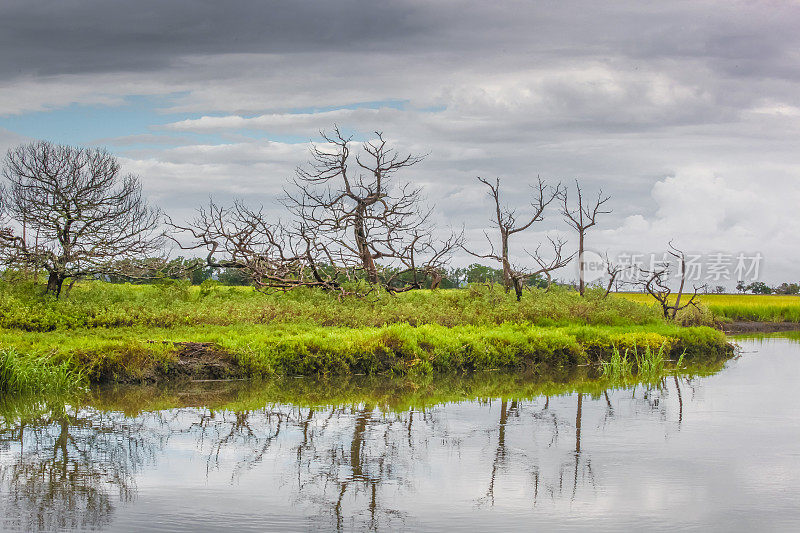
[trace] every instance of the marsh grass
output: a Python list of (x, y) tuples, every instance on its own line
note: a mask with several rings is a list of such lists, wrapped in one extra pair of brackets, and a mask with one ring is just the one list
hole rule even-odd
[(349, 297), (340, 299), (334, 294), (312, 289), (292, 291), (286, 294), (262, 294), (249, 287), (206, 286), (195, 287), (179, 283), (156, 285), (113, 284), (96, 281), (78, 282), (68, 296), (59, 300), (43, 295), (43, 287), (28, 283), (0, 282), (0, 328), (30, 331), (50, 331), (79, 328), (154, 327), (173, 327), (197, 325), (272, 324), (301, 324), (357, 328), (402, 323), (413, 325), (434, 324), (450, 327), (460, 325), (493, 325), (511, 322), (547, 326), (561, 326), (572, 324), (621, 326), (663, 323), (656, 309), (621, 298), (604, 299), (599, 291), (589, 291), (584, 299), (574, 291), (556, 287), (548, 293), (537, 288), (525, 294), (521, 303), (498, 287), (491, 289), (479, 284), (463, 289), (413, 291), (396, 295), (375, 293), (363, 298)]
[[(77, 283), (68, 297), (57, 300), (42, 294), (42, 287), (29, 283), (0, 283), (0, 349), (9, 350), (7, 387), (31, 388), (42, 382), (85, 378), (92, 382), (135, 382), (163, 380), (180, 367), (179, 353), (185, 343), (202, 343), (235, 363), (244, 375), (255, 378), (277, 375), (391, 374), (397, 376), (504, 369), (520, 371), (543, 366), (564, 367), (609, 359), (614, 346), (623, 351), (635, 347), (671, 355), (685, 351), (692, 361), (730, 352), (723, 333), (706, 327), (683, 328), (658, 316), (657, 309), (621, 298), (603, 298), (600, 291), (588, 291), (585, 299), (569, 289), (533, 290), (518, 301), (499, 287), (472, 286), (467, 289), (411, 292), (397, 295), (375, 294), (365, 298), (342, 298), (317, 290), (299, 290), (284, 294), (261, 294), (248, 287), (228, 287), (210, 284), (196, 288), (180, 282), (151, 285), (110, 284), (96, 281)], [(53, 377), (47, 378), (44, 368), (52, 365)], [(43, 379), (25, 377), (38, 372)]]
[(641, 349), (635, 346), (631, 349), (626, 348), (621, 352), (617, 346), (612, 346), (611, 357), (600, 364), (603, 376), (613, 380), (624, 380), (635, 376), (639, 379), (646, 381), (655, 381), (669, 371), (678, 371), (683, 368), (686, 351), (681, 351), (673, 368), (668, 368), (667, 362), (670, 362), (668, 345), (665, 341), (656, 349), (648, 345)]
[[(693, 308), (688, 308), (680, 313), (679, 318), (685, 323), (697, 324), (702, 323), (708, 325), (706, 312), (716, 319), (730, 321), (734, 320), (764, 322), (800, 322), (800, 296), (786, 295), (750, 295), (716, 294), (718, 295), (702, 295), (698, 297), (701, 307), (701, 312)], [(653, 301), (650, 296), (640, 293), (616, 293), (617, 298), (650, 305)]]
[(602, 375), (613, 380), (618, 380), (631, 377), (633, 374), (634, 361), (628, 358), (628, 348), (621, 352), (615, 344), (612, 349), (611, 357), (606, 361), (601, 361)]
[(68, 360), (58, 363), (45, 356), (23, 355), (13, 348), (0, 349), (0, 390), (3, 394), (20, 393), (56, 392), (76, 389), (80, 387), (84, 381), (81, 371), (77, 369)]
[(644, 348), (640, 356), (638, 349), (633, 351), (636, 358), (637, 376), (642, 379), (647, 380), (651, 380), (659, 378), (664, 373), (666, 361), (664, 343), (662, 346), (655, 350), (648, 346)]
[(229, 355), (248, 376), (259, 377), (278, 375), (340, 375), (352, 373), (406, 375), (425, 375), (450, 372), (468, 372), (497, 369), (530, 369), (544, 366), (567, 367), (612, 358), (615, 351), (635, 346), (645, 354), (647, 349), (676, 359), (685, 349), (688, 358), (695, 361), (728, 356), (731, 348), (722, 332), (708, 328), (683, 328), (674, 325), (642, 326), (589, 326), (539, 327), (526, 324), (507, 323), (493, 326), (456, 326), (393, 324), (377, 328), (350, 328), (276, 324), (271, 325), (199, 326), (172, 328), (106, 328), (31, 333), (15, 330), (0, 330), (0, 347), (15, 349), (19, 353), (45, 355), (55, 361), (68, 360), (93, 382), (140, 381), (174, 365), (177, 360), (176, 353), (184, 342), (204, 343)]

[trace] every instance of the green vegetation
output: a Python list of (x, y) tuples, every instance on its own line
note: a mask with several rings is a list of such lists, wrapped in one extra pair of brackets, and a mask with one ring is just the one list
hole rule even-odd
[(43, 289), (30, 283), (7, 283), (0, 285), (0, 328), (34, 331), (49, 331), (78, 328), (109, 328), (139, 326), (167, 328), (205, 324), (214, 325), (259, 324), (294, 324), (348, 327), (376, 327), (389, 324), (494, 325), (509, 322), (548, 326), (563, 326), (573, 324), (625, 326), (664, 323), (652, 308), (621, 299), (601, 299), (601, 292), (589, 293), (583, 299), (574, 291), (556, 287), (549, 292), (535, 288), (521, 303), (498, 287), (493, 290), (479, 284), (463, 290), (419, 290), (400, 294), (374, 293), (364, 298), (350, 297), (340, 298), (334, 293), (311, 289), (300, 289), (289, 292), (264, 295), (249, 287), (228, 287), (209, 280), (198, 287), (183, 282), (167, 281), (152, 285), (113, 284), (95, 281), (84, 281), (76, 284), (67, 298), (57, 300), (41, 294)]
[(518, 324), (503, 324), (496, 326), (454, 326), (394, 324), (377, 328), (349, 328), (287, 325), (268, 326), (252, 325), (164, 328), (126, 328), (33, 333), (3, 330), (2, 345), (33, 354), (47, 354), (56, 361), (70, 360), (93, 381), (135, 381), (168, 377), (179, 363), (180, 342), (204, 343), (229, 356), (245, 375), (253, 377), (280, 374), (340, 374), (357, 373), (428, 374), (437, 372), (532, 368), (543, 366), (567, 366), (597, 362), (610, 355), (614, 347), (650, 347), (657, 351), (662, 345), (669, 354), (681, 354), (685, 348), (695, 359), (727, 351), (724, 334), (709, 328), (685, 328), (667, 325), (654, 326), (608, 327), (587, 326), (541, 327)]
[(79, 388), (83, 381), (82, 375), (68, 361), (56, 362), (44, 356), (24, 355), (11, 348), (4, 349), (0, 348), (0, 391), (3, 395), (48, 392), (60, 392)]
[(633, 375), (634, 369), (634, 362), (633, 358), (628, 357), (628, 351), (621, 352), (615, 345), (612, 349), (611, 357), (608, 360), (601, 363), (602, 372), (604, 376), (614, 380), (626, 378)]
[[(247, 287), (226, 287), (212, 281), (195, 288), (183, 282), (167, 282), (154, 285), (113, 284), (96, 281), (77, 283), (67, 298), (55, 299), (31, 283), (0, 286), (0, 348), (14, 353), (12, 360), (68, 372), (69, 380), (83, 377), (92, 382), (150, 382), (173, 378), (261, 377), (279, 375), (319, 375), (366, 374), (416, 375), (500, 369), (530, 370), (598, 364), (612, 356), (614, 350), (640, 349), (675, 359), (683, 353), (695, 360), (727, 354), (730, 350), (723, 334), (708, 327), (687, 328), (662, 320), (655, 309), (621, 298), (602, 299), (602, 293), (589, 291), (583, 299), (575, 292), (556, 287), (549, 292), (535, 288), (521, 303), (501, 289), (474, 286), (464, 290), (422, 291), (362, 298), (339, 298), (334, 294), (311, 289), (265, 295)], [(214, 374), (199, 374), (191, 369), (209, 363), (215, 367)]]
[[(786, 295), (732, 295), (710, 294), (699, 296), (700, 304), (718, 320), (729, 321), (785, 322), (800, 322), (800, 296)], [(640, 293), (617, 293), (624, 299), (640, 303), (649, 303), (653, 300), (648, 295)], [(687, 309), (687, 312), (697, 314), (697, 310)]]
[[(617, 380), (630, 378), (634, 375), (643, 380), (655, 380), (662, 376), (667, 368), (667, 364), (670, 360), (666, 353), (668, 349), (666, 342), (660, 346), (657, 350), (648, 345), (641, 349), (635, 345), (632, 349), (628, 348), (621, 352), (615, 345), (612, 349), (611, 357), (606, 361), (601, 362), (603, 375), (611, 379)], [(682, 368), (685, 352), (679, 356), (674, 369)]]

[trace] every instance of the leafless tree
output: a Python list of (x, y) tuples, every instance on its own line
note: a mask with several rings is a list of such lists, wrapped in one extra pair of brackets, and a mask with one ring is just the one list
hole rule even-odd
[(539, 274), (544, 274), (551, 280), (550, 272), (564, 266), (571, 258), (565, 260), (562, 252), (563, 242), (550, 239), (555, 255), (553, 261), (546, 261), (540, 254), (538, 245), (534, 253), (528, 253), (540, 268), (532, 270), (515, 267), (509, 259), (510, 240), (512, 236), (529, 228), (536, 222), (542, 221), (545, 208), (560, 194), (560, 185), (549, 189), (540, 178), (533, 187), (532, 213), (519, 221), (515, 210), (502, 205), (499, 177), (493, 183), (479, 176), (477, 179), (489, 188), (489, 194), (494, 204), (494, 218), (491, 224), (499, 230), (499, 246), (485, 233), (486, 238), (490, 246), (490, 253), (480, 254), (464, 248), (466, 252), (476, 257), (497, 261), (502, 265), (504, 285), (507, 293), (513, 287), (519, 301), (525, 281)]
[[(337, 280), (340, 272), (333, 267), (334, 258), (326, 254), (326, 250), (317, 243), (313, 234), (301, 225), (294, 231), (288, 229), (279, 222), (270, 222), (262, 208), (255, 210), (249, 208), (239, 201), (235, 201), (232, 207), (225, 207), (215, 203), (212, 198), (206, 207), (198, 208), (196, 216), (184, 225), (175, 224), (169, 216), (166, 223), (176, 231), (176, 235), (169, 237), (183, 250), (205, 249), (205, 265), (212, 268), (229, 268), (240, 269), (252, 281), (256, 288), (264, 290), (288, 290), (302, 286), (320, 287), (326, 289), (342, 289)], [(188, 243), (180, 238), (187, 235), (190, 239)]]
[(540, 253), (541, 244), (531, 253), (526, 251), (536, 264), (537, 267), (523, 271), (521, 278), (518, 270), (512, 272), (516, 273), (516, 277), (523, 282), (516, 281), (514, 285), (518, 300), (520, 299), (522, 286), (527, 279), (535, 277), (539, 275), (544, 275), (547, 280), (547, 285), (546, 290), (549, 291), (552, 285), (552, 272), (564, 267), (574, 258), (575, 254), (567, 255), (563, 250), (566, 243), (560, 239), (554, 239), (547, 237), (552, 249), (552, 256), (547, 259)]
[(386, 273), (383, 283), (388, 292), (404, 292), (410, 290), (423, 288), (425, 282), (429, 280), (431, 289), (438, 289), (443, 278), (445, 268), (452, 252), (463, 244), (463, 233), (451, 233), (447, 239), (441, 241), (434, 238), (429, 231), (414, 231), (408, 240), (397, 246), (393, 243), (388, 243), (388, 248), (391, 249), (398, 262), (398, 266)]
[(606, 266), (606, 273), (608, 274), (609, 278), (603, 298), (607, 298), (613, 286), (615, 281), (620, 274), (625, 271), (627, 267), (612, 262), (607, 253), (605, 255), (604, 262)]
[[(314, 230), (318, 243), (341, 267), (360, 269), (371, 284), (380, 284), (380, 260), (384, 260), (403, 270), (411, 269), (418, 274), (433, 273), (453, 246), (449, 240), (434, 246), (429, 221), (430, 211), (421, 210), (422, 200), (421, 189), (406, 183), (398, 184), (393, 181), (396, 173), (421, 162), (422, 156), (402, 155), (388, 145), (381, 132), (376, 132), (376, 139), (362, 144), (360, 152), (354, 155), (351, 151), (352, 138), (344, 136), (335, 126), (331, 134), (320, 132), (326, 144), (312, 145), (310, 165), (297, 168), (293, 191), (286, 191), (285, 205), (297, 218), (302, 226)], [(419, 255), (428, 255), (429, 259), (423, 269), (417, 268)]]
[(2, 182), (0, 182), (0, 261), (4, 260), (4, 253), (9, 245), (13, 242), (13, 231), (7, 224), (9, 223), (7, 213), (7, 192)]
[(3, 194), (13, 227), (25, 228), (21, 234), (6, 230), (0, 235), (14, 262), (46, 270), (49, 275), (47, 291), (59, 296), (64, 280), (113, 272), (115, 261), (141, 257), (159, 250), (161, 239), (157, 232), (160, 216), (156, 209), (149, 207), (142, 196), (139, 178), (131, 174), (122, 175), (116, 158), (105, 150), (65, 146), (39, 141), (9, 150), (5, 158), (2, 175), (7, 185), (7, 192)]
[(603, 196), (602, 189), (598, 194), (596, 201), (584, 203), (581, 186), (577, 180), (575, 181), (576, 189), (577, 205), (575, 209), (570, 207), (569, 192), (567, 187), (560, 191), (559, 196), (562, 203), (561, 212), (566, 222), (578, 232), (579, 288), (579, 292), (582, 297), (585, 291), (585, 276), (584, 272), (585, 260), (584, 254), (585, 248), (585, 237), (587, 230), (596, 225), (598, 215), (610, 213), (612, 211), (603, 209), (604, 204), (610, 200), (610, 196)]
[(668, 253), (677, 260), (679, 269), (679, 285), (675, 297), (674, 304), (671, 300), (672, 290), (669, 281), (671, 271), (670, 264), (665, 262), (655, 266), (652, 270), (641, 269), (639, 274), (643, 277), (636, 283), (654, 298), (661, 306), (664, 318), (674, 319), (679, 311), (691, 306), (697, 307), (695, 300), (701, 287), (694, 286), (694, 291), (689, 300), (682, 304), (684, 294), (686, 278), (686, 260), (684, 252), (677, 248), (670, 242)]

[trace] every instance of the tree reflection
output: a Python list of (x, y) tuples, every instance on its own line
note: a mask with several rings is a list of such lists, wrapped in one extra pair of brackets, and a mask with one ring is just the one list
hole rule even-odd
[(25, 531), (39, 530), (96, 529), (109, 524), (117, 502), (128, 502), (136, 495), (135, 474), (144, 465), (153, 461), (169, 436), (167, 432), (153, 434), (143, 419), (129, 419), (115, 413), (105, 413), (91, 409), (73, 408), (62, 404), (34, 418), (9, 425), (7, 419), (0, 430), (0, 445), (5, 453), (0, 464), (0, 484), (3, 494), (3, 525), (7, 528)]
[[(530, 396), (526, 399), (473, 399), (460, 406), (436, 401), (426, 408), (390, 408), (378, 401), (357, 401), (327, 405), (320, 401), (302, 406), (282, 398), (279, 403), (249, 402), (240, 389), (230, 389), (222, 407), (177, 406), (166, 410), (138, 410), (127, 415), (106, 397), (97, 401), (105, 408), (71, 407), (62, 403), (35, 416), (7, 418), (0, 428), (0, 492), (4, 528), (24, 530), (102, 529), (110, 524), (116, 507), (135, 498), (137, 474), (149, 465), (155, 465), (172, 438), (193, 443), (195, 453), (204, 460), (206, 477), (221, 471), (231, 484), (278, 469), (282, 490), (291, 492), (294, 505), (309, 509), (309, 517), (324, 529), (391, 529), (406, 524), (413, 512), (400, 506), (401, 496), (422, 479), (419, 469), (438, 460), (431, 457), (456, 457), (458, 467), (482, 472), (485, 477), (478, 487), (459, 487), (482, 505), (492, 506), (526, 489), (536, 506), (543, 495), (555, 502), (576, 500), (585, 491), (595, 490), (602, 481), (602, 470), (595, 474), (591, 457), (599, 436), (633, 416), (665, 421), (676, 415), (678, 430), (684, 416), (684, 403), (691, 400), (692, 382), (673, 375), (653, 383), (615, 389), (605, 382), (593, 390)], [(463, 446), (468, 453), (462, 458), (462, 443), (479, 444), (485, 441), (485, 446)], [(675, 402), (663, 401), (672, 394)]]

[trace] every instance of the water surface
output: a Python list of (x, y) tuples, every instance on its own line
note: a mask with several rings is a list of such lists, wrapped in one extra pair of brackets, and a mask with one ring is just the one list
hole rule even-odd
[(419, 382), (368, 378), (333, 381), (287, 380), (259, 384), (229, 383), (194, 384), (180, 389), (139, 388), (96, 390), (82, 397), (40, 399), (4, 398), (0, 434), (0, 524), (3, 530), (211, 531), (402, 530), (424, 531), (601, 530), (799, 531), (800, 523), (800, 417), (796, 405), (800, 358), (800, 344), (785, 337), (741, 341), (742, 356), (695, 375), (668, 376), (652, 384), (608, 384), (580, 374), (539, 379), (495, 374)]

